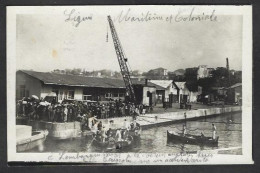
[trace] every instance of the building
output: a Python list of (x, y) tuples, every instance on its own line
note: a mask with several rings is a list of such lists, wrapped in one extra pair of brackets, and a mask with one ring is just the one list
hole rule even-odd
[(197, 100), (198, 96), (202, 93), (202, 89), (199, 85), (198, 88), (196, 91), (189, 90), (189, 89), (186, 84), (186, 82), (175, 82), (172, 80), (150, 80), (150, 82), (155, 84), (158, 85), (164, 89), (162, 91), (160, 87), (156, 92), (157, 98), (157, 102), (170, 102), (174, 103), (189, 102), (197, 102)]
[(234, 103), (240, 103), (241, 105), (242, 101), (242, 83), (237, 83), (233, 85), (228, 88), (228, 92), (227, 97), (228, 95), (228, 101)]
[[(73, 75), (64, 74), (48, 73), (31, 71), (19, 70), (16, 74), (16, 94), (17, 100), (34, 95), (44, 99), (46, 96), (55, 95), (57, 101), (68, 100), (80, 100), (89, 101), (87, 100), (96, 101), (106, 101), (119, 99), (124, 100), (125, 98), (125, 85), (123, 80), (117, 79), (94, 77), (89, 77)], [(142, 86), (143, 93), (141, 101), (145, 101), (146, 104), (148, 100), (152, 99), (149, 97), (155, 97), (155, 91), (158, 86), (148, 83), (141, 81), (133, 81), (134, 85)], [(149, 90), (149, 93), (154, 93), (154, 96), (151, 94), (147, 94)]]
[(158, 103), (167, 102), (169, 102), (171, 98), (171, 100), (174, 104), (175, 103), (179, 101), (179, 89), (178, 87), (173, 80), (150, 80), (150, 82), (155, 84), (161, 87), (161, 88), (156, 87), (158, 88), (156, 92), (157, 100)]
[(179, 89), (179, 103), (183, 102), (187, 102), (191, 99), (189, 98), (190, 92), (186, 85), (186, 82), (175, 82), (175, 83)]
[(197, 79), (211, 77), (211, 74), (214, 69), (215, 68), (208, 68), (207, 65), (200, 65), (198, 68), (197, 75)]
[(168, 78), (168, 73), (167, 69), (163, 68), (160, 67), (160, 68), (153, 69), (147, 72), (147, 74), (145, 76), (150, 79), (157, 80), (167, 80)]

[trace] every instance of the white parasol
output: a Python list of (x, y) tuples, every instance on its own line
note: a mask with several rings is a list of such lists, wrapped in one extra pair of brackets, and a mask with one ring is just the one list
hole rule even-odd
[(38, 100), (39, 99), (36, 95), (32, 95), (31, 97)]

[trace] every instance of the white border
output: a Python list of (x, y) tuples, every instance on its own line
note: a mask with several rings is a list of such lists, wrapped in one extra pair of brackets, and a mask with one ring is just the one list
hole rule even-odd
[[(243, 155), (215, 155), (206, 163), (180, 163), (176, 162), (168, 163), (157, 163), (157, 164), (180, 164), (184, 165), (187, 164), (191, 165), (196, 164), (253, 164), (252, 155), (252, 6), (196, 6), (196, 12), (202, 10), (205, 12), (215, 9), (217, 14), (226, 15), (243, 15), (243, 24), (242, 65), (243, 77), (242, 75), (243, 83), (243, 90), (242, 137), (242, 151)], [(86, 162), (81, 159), (58, 160), (60, 153), (16, 153), (15, 122), (15, 94), (16, 50), (16, 14), (39, 14), (52, 13), (54, 17), (57, 12), (54, 9), (59, 8), (65, 9), (69, 6), (54, 7), (56, 6), (32, 7), (14, 7), (7, 7), (7, 119), (8, 153), (8, 161), (39, 161), (56, 162), (54, 161), (63, 162)], [(90, 11), (94, 13), (102, 13), (104, 10), (110, 12), (117, 8), (124, 9), (132, 8), (135, 10), (142, 10), (146, 9), (159, 11), (162, 12), (173, 11), (177, 9), (185, 9), (194, 7), (192, 6), (72, 6), (75, 8)], [(104, 157), (108, 158), (106, 154), (102, 154), (98, 157), (93, 157), (91, 162), (98, 163), (104, 162)], [(141, 163), (139, 158), (134, 157), (134, 162), (121, 164), (143, 164), (147, 165), (155, 163)], [(121, 159), (129, 156), (133, 157), (135, 153), (125, 153), (120, 155)], [(68, 153), (67, 156), (76, 156), (76, 153)], [(146, 157), (148, 154), (143, 153), (138, 157)], [(81, 153), (82, 155), (86, 155), (86, 153)], [(92, 154), (88, 154), (89, 158)], [(119, 154), (115, 154), (114, 157)], [(109, 163), (115, 163), (114, 161)]]

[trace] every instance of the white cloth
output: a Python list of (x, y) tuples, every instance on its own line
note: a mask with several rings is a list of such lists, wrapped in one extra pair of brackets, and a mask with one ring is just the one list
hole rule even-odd
[(122, 139), (121, 131), (119, 130), (117, 130), (116, 133), (115, 138), (116, 136), (117, 141), (121, 141)]
[(126, 121), (124, 121), (124, 126), (123, 124), (124, 129), (130, 130), (130, 123)]

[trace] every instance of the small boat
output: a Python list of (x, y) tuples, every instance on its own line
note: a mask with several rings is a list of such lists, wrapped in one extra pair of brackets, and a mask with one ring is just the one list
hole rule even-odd
[(128, 135), (132, 136), (134, 139), (140, 138), (141, 134), (141, 130), (142, 132), (141, 128), (138, 128), (134, 130), (129, 130), (128, 133)]
[(125, 148), (131, 146), (131, 145), (133, 141), (133, 137), (129, 135), (127, 138), (128, 139), (123, 139), (119, 141), (115, 141), (114, 138), (111, 138), (105, 141), (104, 142), (96, 137), (94, 139), (92, 144), (98, 147), (105, 148), (110, 148), (108, 149), (114, 148), (118, 149)]
[(129, 135), (128, 134), (127, 139), (119, 141), (118, 140), (115, 144), (116, 149), (120, 149), (128, 147), (130, 147), (134, 140), (133, 136)]
[(216, 137), (216, 139), (211, 138), (213, 137), (199, 136), (189, 134), (187, 134), (184, 136), (183, 137), (182, 133), (177, 133), (173, 131), (168, 131), (167, 129), (167, 141), (183, 143), (197, 145), (206, 145), (217, 146), (218, 144), (218, 142), (219, 136)]
[(31, 136), (23, 139), (18, 139), (16, 142), (16, 148), (17, 152), (21, 152), (29, 150), (34, 148), (38, 146), (42, 146), (42, 145), (46, 139), (47, 135), (48, 135), (48, 131), (46, 130), (42, 131), (33, 131)]
[(99, 139), (98, 140), (96, 136), (93, 140), (92, 144), (98, 147), (105, 148), (113, 148), (115, 145), (115, 141), (113, 140), (104, 141), (104, 142)]

